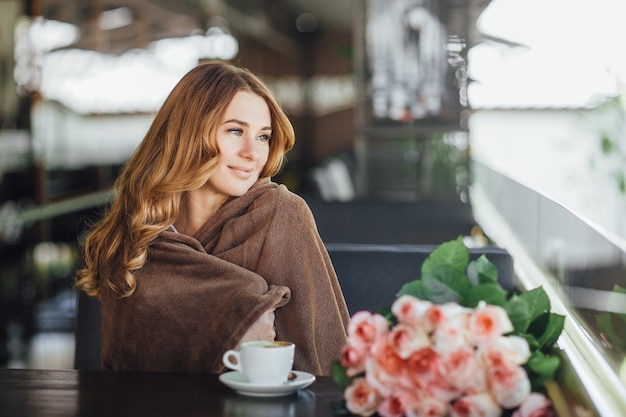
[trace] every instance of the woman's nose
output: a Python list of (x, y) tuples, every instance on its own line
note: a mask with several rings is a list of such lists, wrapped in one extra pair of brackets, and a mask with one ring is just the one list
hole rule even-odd
[(240, 155), (248, 159), (254, 160), (258, 159), (259, 155), (259, 151), (257, 148), (257, 143), (253, 137), (247, 137), (242, 141), (242, 145), (240, 149)]

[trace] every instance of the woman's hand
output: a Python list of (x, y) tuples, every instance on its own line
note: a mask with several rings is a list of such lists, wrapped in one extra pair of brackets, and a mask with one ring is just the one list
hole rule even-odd
[(248, 341), (259, 340), (274, 340), (276, 336), (274, 325), (275, 319), (274, 308), (265, 312), (248, 330), (241, 339), (240, 343)]

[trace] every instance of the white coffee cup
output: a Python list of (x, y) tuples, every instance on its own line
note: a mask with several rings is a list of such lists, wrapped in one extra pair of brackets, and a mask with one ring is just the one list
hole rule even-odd
[(291, 342), (279, 341), (252, 341), (241, 343), (238, 350), (228, 350), (223, 356), (223, 362), (225, 366), (233, 370), (241, 372), (248, 382), (255, 383), (277, 384), (284, 383), (287, 379), (292, 369), (295, 349), (295, 345)]

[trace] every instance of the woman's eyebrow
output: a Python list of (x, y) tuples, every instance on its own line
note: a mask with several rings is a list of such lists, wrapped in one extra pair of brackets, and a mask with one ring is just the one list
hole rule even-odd
[(224, 124), (227, 123), (236, 123), (244, 126), (248, 126), (250, 125), (246, 122), (236, 119), (230, 119), (223, 122)]
[[(242, 121), (238, 119), (230, 119), (223, 122), (224, 124), (229, 123), (234, 123), (247, 127), (249, 127), (249, 123)], [(266, 127), (263, 127), (259, 130), (267, 130), (271, 131), (273, 127), (269, 126), (264, 126)]]

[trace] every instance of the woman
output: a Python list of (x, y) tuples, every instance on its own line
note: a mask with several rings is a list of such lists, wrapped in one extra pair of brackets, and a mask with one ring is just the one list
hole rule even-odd
[(129, 159), (116, 182), (117, 195), (106, 215), (91, 231), (83, 244), (84, 268), (77, 271), (76, 287), (100, 299), (102, 308), (102, 368), (116, 370), (195, 372), (222, 372), (222, 354), (245, 340), (268, 339), (290, 340), (297, 345), (293, 368), (319, 375), (330, 374), (330, 363), (338, 357), (345, 342), (349, 316), (332, 264), (317, 231), (312, 214), (304, 200), (269, 179), (283, 167), (284, 155), (294, 145), (294, 131), (289, 121), (263, 83), (249, 71), (221, 62), (198, 65), (182, 78), (162, 105), (141, 144)]

